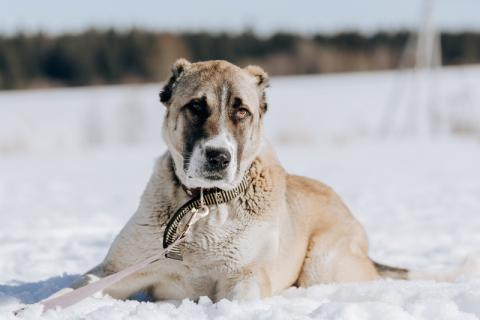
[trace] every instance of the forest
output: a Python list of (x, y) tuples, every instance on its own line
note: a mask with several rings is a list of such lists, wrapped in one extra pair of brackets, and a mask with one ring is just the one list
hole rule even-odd
[[(367, 34), (352, 32), (343, 32), (332, 34), (324, 34), (304, 35), (280, 32), (267, 36), (262, 36), (248, 30), (238, 33), (185, 32), (180, 33), (157, 32), (135, 29), (125, 31), (89, 29), (83, 32), (57, 35), (50, 35), (43, 33), (31, 34), (19, 33), (8, 36), (0, 36), (0, 89), (16, 89), (61, 86), (77, 86), (106, 84), (139, 83), (161, 81), (167, 77), (172, 62), (181, 57), (196, 61), (211, 59), (224, 59), (240, 65), (259, 64), (272, 75), (327, 73), (372, 70), (382, 70), (412, 66), (408, 63), (402, 63), (407, 42), (412, 34), (408, 31), (382, 32)], [(450, 65), (480, 63), (480, 33), (444, 33), (440, 34), (442, 65)]]

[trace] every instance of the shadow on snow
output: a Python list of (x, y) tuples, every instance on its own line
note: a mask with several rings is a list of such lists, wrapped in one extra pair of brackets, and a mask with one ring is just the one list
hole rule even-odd
[(71, 275), (63, 274), (64, 275), (52, 277), (48, 279), (36, 282), (31, 282), (29, 283), (12, 281), (7, 285), (0, 285), (0, 302), (13, 298), (17, 299), (22, 303), (31, 304), (44, 299), (56, 292), (68, 286), (76, 280), (80, 278), (80, 274)]

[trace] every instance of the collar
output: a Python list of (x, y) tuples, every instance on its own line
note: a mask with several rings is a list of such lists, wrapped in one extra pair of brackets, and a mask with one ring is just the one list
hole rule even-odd
[[(199, 209), (202, 205), (210, 206), (229, 202), (244, 193), (250, 184), (250, 178), (247, 170), (247, 172), (239, 185), (233, 189), (227, 191), (217, 188), (208, 189), (203, 191), (203, 205), (200, 197), (200, 191), (199, 187), (197, 194), (176, 211), (174, 215), (168, 220), (164, 233), (163, 242), (163, 247), (165, 248), (172, 244), (177, 238), (181, 232), (178, 227), (182, 220), (190, 213), (192, 213)], [(178, 260), (183, 260), (181, 249), (178, 245), (172, 248), (166, 255), (167, 258)], [(197, 189), (187, 189), (182, 185), (185, 191), (188, 195), (188, 191)]]
[[(202, 188), (189, 188), (182, 184), (181, 185), (181, 186), (184, 191), (188, 196), (192, 197), (196, 197), (200, 195), (200, 192)], [(204, 194), (206, 192), (213, 189), (203, 189)]]

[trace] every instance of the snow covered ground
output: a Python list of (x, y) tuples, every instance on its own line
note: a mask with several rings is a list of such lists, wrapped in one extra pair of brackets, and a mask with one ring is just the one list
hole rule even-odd
[[(270, 91), (266, 133), (286, 168), (291, 172), (320, 179), (335, 188), (367, 230), (371, 245), (371, 255), (375, 260), (416, 270), (441, 270), (459, 266), (467, 255), (480, 253), (480, 135), (477, 126), (480, 122), (480, 92), (475, 88), (480, 82), (480, 67), (443, 70), (436, 75), (440, 116), (435, 117), (440, 133), (431, 138), (402, 135), (401, 114), (397, 130), (388, 130), (389, 138), (380, 137), (385, 106), (391, 100), (392, 84), (408, 81), (408, 75), (398, 76), (387, 73), (279, 78), (273, 80)], [(166, 149), (159, 136), (163, 109), (157, 101), (158, 85), (148, 85), (14, 92), (0, 92), (0, 319), (14, 319), (11, 311), (22, 305), (35, 302), (66, 286), (80, 274), (101, 261), (114, 237), (135, 209), (152, 168), (153, 160)], [(451, 283), (382, 280), (374, 283), (315, 286), (311, 288), (291, 288), (277, 296), (254, 302), (223, 301), (214, 304), (205, 297), (197, 303), (188, 300), (155, 303), (134, 301), (118, 301), (108, 297), (96, 296), (65, 310), (50, 311), (42, 315), (39, 305), (33, 306), (22, 315), (23, 319), (305, 319), (480, 319), (480, 277), (464, 276)]]

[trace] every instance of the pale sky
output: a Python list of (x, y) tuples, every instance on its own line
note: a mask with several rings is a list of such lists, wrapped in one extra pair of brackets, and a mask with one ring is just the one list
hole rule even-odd
[[(79, 31), (93, 26), (103, 28), (111, 27), (122, 28), (138, 27), (156, 30), (189, 30), (240, 31), (249, 27), (266, 34), (278, 30), (304, 33), (327, 32), (342, 30), (358, 30), (366, 32), (384, 29), (415, 28), (418, 24), (422, 0), (294, 0), (290, 1), (254, 0), (219, 0), (189, 1), (119, 0), (0, 0), (0, 33), (11, 33), (18, 30), (29, 31), (42, 30), (51, 33), (60, 33), (66, 31)], [(480, 0), (435, 0), (434, 21), (441, 30), (480, 30)]]

